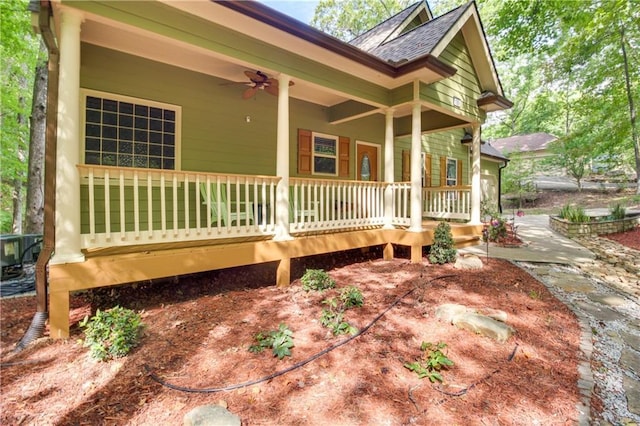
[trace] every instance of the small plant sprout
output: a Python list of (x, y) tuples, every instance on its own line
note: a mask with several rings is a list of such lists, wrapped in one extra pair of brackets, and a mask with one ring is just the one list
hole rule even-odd
[(532, 299), (536, 300), (541, 298), (541, 293), (534, 289), (529, 291), (529, 297)]
[(301, 277), (302, 287), (305, 291), (309, 291), (313, 290), (317, 291), (321, 291), (335, 287), (335, 281), (324, 270), (318, 269), (307, 269), (304, 275)]
[(416, 362), (410, 363), (405, 363), (404, 367), (418, 374), (419, 379), (428, 378), (433, 383), (436, 381), (443, 382), (443, 378), (440, 371), (454, 365), (454, 364), (442, 351), (446, 348), (446, 344), (442, 342), (435, 344), (428, 342), (422, 342), (420, 349), (422, 353), (420, 358)]
[(293, 333), (286, 324), (283, 323), (279, 325), (278, 330), (266, 332), (259, 332), (254, 337), (257, 343), (249, 347), (249, 351), (255, 353), (261, 353), (267, 348), (271, 348), (274, 356), (278, 356), (278, 359), (282, 359), (286, 356), (291, 356), (291, 348), (294, 347), (293, 338)]
[(361, 290), (354, 286), (350, 286), (340, 290), (339, 298), (343, 305), (345, 309), (349, 309), (353, 307), (361, 307), (363, 304), (363, 296)]
[(320, 323), (325, 327), (331, 329), (334, 335), (350, 334), (355, 335), (358, 331), (358, 329), (350, 325), (348, 322), (344, 321), (344, 304), (339, 304), (337, 298), (332, 298), (328, 299), (325, 299), (322, 303), (329, 307), (323, 309), (320, 319)]

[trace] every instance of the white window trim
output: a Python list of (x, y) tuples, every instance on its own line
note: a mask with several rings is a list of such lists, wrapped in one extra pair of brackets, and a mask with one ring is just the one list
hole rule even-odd
[(86, 100), (87, 96), (92, 96), (111, 99), (123, 102), (130, 102), (136, 104), (142, 104), (151, 107), (174, 110), (176, 115), (175, 120), (175, 157), (175, 167), (173, 170), (179, 171), (182, 169), (181, 164), (181, 151), (182, 107), (178, 105), (159, 102), (143, 98), (139, 98), (85, 88), (81, 88), (80, 91), (80, 134), (80, 158), (83, 164), (85, 164), (85, 155), (86, 151), (85, 147), (86, 133)]
[[(312, 175), (325, 176), (338, 176), (339, 172), (339, 154), (340, 156), (339, 147), (339, 136), (332, 135), (316, 132), (312, 132), (312, 139), (311, 152), (312, 156), (311, 161), (311, 165)], [(318, 137), (335, 140), (336, 148), (336, 152), (335, 157), (334, 156), (318, 154), (315, 151), (315, 138)], [(328, 158), (334, 158), (335, 160), (335, 173), (330, 173), (316, 172), (315, 167), (315, 157)]]
[[(445, 186), (458, 186), (460, 182), (457, 182), (458, 178), (458, 160), (452, 157), (448, 157), (447, 156), (445, 168), (446, 166), (445, 175)], [(449, 162), (450, 160), (454, 162), (455, 170), (455, 175), (453, 179), (454, 179), (455, 183), (454, 185), (449, 185), (448, 183), (449, 179), (447, 171), (448, 173)]]

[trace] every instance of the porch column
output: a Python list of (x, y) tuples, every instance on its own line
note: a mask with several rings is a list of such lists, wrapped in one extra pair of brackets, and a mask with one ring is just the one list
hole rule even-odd
[[(394, 130), (393, 126), (394, 110), (391, 108), (386, 110), (385, 121), (385, 137), (384, 160), (385, 169), (384, 176), (385, 182), (389, 184), (394, 182)], [(390, 229), (393, 228), (392, 222), (393, 218), (393, 189), (391, 185), (385, 187), (384, 198), (384, 228)]]
[(289, 90), (290, 76), (282, 74), (278, 76), (279, 87), (277, 119), (277, 158), (276, 173), (281, 179), (277, 185), (276, 194), (276, 231), (275, 240), (288, 240), (292, 238), (289, 232), (289, 128)]
[(80, 59), (80, 38), (81, 24), (84, 19), (82, 14), (75, 10), (61, 7), (59, 48), (60, 52), (59, 68), (58, 127), (57, 134), (56, 173), (55, 242), (55, 251), (50, 264), (72, 263), (84, 261), (84, 256), (81, 251), (80, 200), (80, 182), (79, 175), (76, 165), (80, 163), (80, 151), (82, 144), (80, 140)]
[(481, 224), (481, 213), (480, 209), (481, 201), (481, 139), (481, 128), (479, 124), (473, 125), (472, 154), (472, 165), (471, 170), (472, 174), (471, 179), (471, 199), (470, 224)]
[(421, 104), (415, 100), (412, 107), (412, 125), (411, 148), (410, 170), (411, 174), (410, 221), (410, 232), (422, 232), (422, 197), (421, 174)]

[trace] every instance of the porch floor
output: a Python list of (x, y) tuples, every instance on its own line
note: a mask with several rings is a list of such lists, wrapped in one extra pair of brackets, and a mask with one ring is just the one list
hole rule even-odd
[[(419, 232), (409, 232), (405, 229), (387, 229), (379, 228), (304, 235), (281, 241), (248, 237), (220, 240), (209, 240), (95, 249), (85, 251), (85, 262), (50, 265), (49, 278), (51, 336), (56, 337), (67, 337), (69, 332), (69, 294), (73, 291), (145, 281), (226, 268), (278, 261), (276, 285), (285, 286), (290, 283), (290, 259), (374, 246), (384, 246), (384, 258), (391, 259), (394, 255), (394, 245), (411, 247), (411, 262), (416, 263), (422, 262), (422, 248), (433, 244), (433, 232), (439, 221), (423, 221), (423, 230)], [(479, 243), (482, 226), (450, 222), (454, 240), (459, 248)]]

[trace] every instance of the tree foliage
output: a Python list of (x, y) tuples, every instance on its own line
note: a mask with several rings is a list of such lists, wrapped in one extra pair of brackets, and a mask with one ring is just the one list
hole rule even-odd
[(39, 55), (39, 39), (31, 30), (31, 16), (27, 8), (28, 0), (3, 0), (0, 4), (0, 51), (1, 83), (0, 124), (2, 131), (0, 135), (1, 156), (0, 179), (1, 183), (0, 226), (2, 232), (20, 232), (24, 193), (27, 177), (27, 161), (29, 145), (29, 120), (31, 108), (32, 89), (36, 63)]
[[(555, 134), (572, 147), (568, 152), (582, 152), (588, 147), (597, 155), (604, 155), (627, 159), (630, 166), (634, 159), (640, 193), (640, 144), (635, 110), (640, 100), (640, 12), (636, 2), (629, 0), (591, 0), (578, 3), (559, 0), (481, 0), (481, 13), (499, 64), (499, 71), (504, 78), (507, 95), (522, 105), (501, 116), (486, 133), (498, 137), (530, 132), (532, 123), (539, 123), (538, 131), (546, 131)], [(516, 76), (511, 75), (518, 67), (525, 72)], [(531, 74), (527, 72), (527, 66), (533, 66)]]

